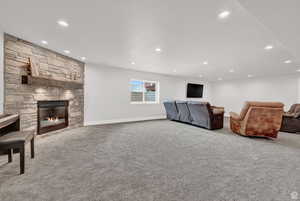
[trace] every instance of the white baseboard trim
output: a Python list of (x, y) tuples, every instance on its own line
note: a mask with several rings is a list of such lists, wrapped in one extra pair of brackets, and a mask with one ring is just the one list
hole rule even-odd
[(156, 115), (158, 116), (145, 117), (129, 118), (118, 119), (108, 120), (93, 121), (89, 121), (84, 123), (84, 126), (94, 125), (98, 125), (113, 124), (122, 123), (135, 122), (142, 121), (153, 120), (166, 119), (166, 116), (164, 115)]

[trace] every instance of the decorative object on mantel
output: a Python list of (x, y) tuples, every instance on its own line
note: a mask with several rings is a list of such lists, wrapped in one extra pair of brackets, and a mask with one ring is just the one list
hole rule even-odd
[(28, 66), (27, 65), (28, 70), (28, 75), (22, 75), (22, 80), (21, 78), (22, 84), (38, 85), (49, 86), (65, 88), (83, 88), (83, 83), (79, 81), (81, 77), (79, 72), (71, 72), (70, 77), (71, 78), (66, 77), (66, 79), (62, 80), (52, 78), (52, 75), (49, 73), (40, 72), (40, 66), (36, 58), (30, 56)]
[(74, 81), (75, 81), (81, 78), (80, 73), (78, 72), (71, 72), (70, 75), (70, 79)]
[(76, 72), (71, 72), (71, 80), (76, 80), (77, 79), (76, 76)]
[(36, 59), (37, 58), (31, 57), (29, 59), (29, 66), (30, 68), (31, 76), (36, 77), (38, 77), (40, 75), (39, 68), (39, 64)]

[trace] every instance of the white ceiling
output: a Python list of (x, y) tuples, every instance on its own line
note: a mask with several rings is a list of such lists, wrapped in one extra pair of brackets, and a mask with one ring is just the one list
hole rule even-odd
[[(299, 24), (300, 14), (300, 0), (294, 0), (155, 0), (87, 0), (83, 1), (65, 0), (50, 0), (46, 1), (32, 0), (23, 1), (17, 0), (2, 0), (0, 4), (0, 26), (6, 32), (38, 44), (43, 40), (49, 41), (47, 47), (62, 53), (67, 49), (71, 51), (70, 56), (75, 58), (86, 57), (87, 62), (131, 69), (174, 75), (197, 77), (201, 75), (209, 81), (214, 81), (221, 77), (225, 80), (229, 79), (246, 78), (248, 74), (256, 76), (267, 76), (287, 74), (294, 74), (300, 66), (300, 28)], [(232, 14), (226, 19), (221, 20), (216, 16), (223, 10), (229, 10)], [(64, 19), (71, 25), (67, 28), (62, 28), (55, 23), (60, 19)], [(271, 44), (275, 47), (269, 51), (264, 50), (264, 46)], [(291, 64), (283, 64), (286, 59), (293, 60)], [(157, 47), (162, 49), (161, 53), (154, 52)], [(208, 65), (203, 65), (203, 61), (208, 61)], [(229, 69), (234, 69), (234, 73), (230, 73)], [(130, 64), (134, 61), (135, 65)]]

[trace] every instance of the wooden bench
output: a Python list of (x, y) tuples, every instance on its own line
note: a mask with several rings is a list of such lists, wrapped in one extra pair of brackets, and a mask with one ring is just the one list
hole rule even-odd
[(8, 162), (12, 162), (14, 150), (15, 150), (19, 151), (20, 155), (20, 174), (24, 174), (25, 170), (25, 147), (26, 143), (30, 142), (31, 144), (31, 158), (34, 158), (34, 142), (35, 136), (34, 131), (19, 131), (19, 116), (17, 115), (1, 115), (0, 118), (0, 150), (7, 152), (8, 156)]

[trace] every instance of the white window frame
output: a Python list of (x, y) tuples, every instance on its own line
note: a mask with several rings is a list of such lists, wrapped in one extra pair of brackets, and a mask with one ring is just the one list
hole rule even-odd
[[(130, 91), (130, 104), (159, 104), (159, 93), (160, 95), (159, 91), (160, 91), (159, 85), (159, 81), (153, 81), (137, 79), (131, 79), (129, 83), (130, 84), (129, 91)], [(131, 85), (130, 83), (133, 81), (136, 81), (143, 82), (143, 87), (145, 87), (145, 82), (151, 83), (155, 83), (156, 88), (155, 95), (156, 100), (154, 101), (145, 101), (145, 91), (143, 88), (143, 94), (142, 98), (143, 96), (143, 101), (131, 101)]]

